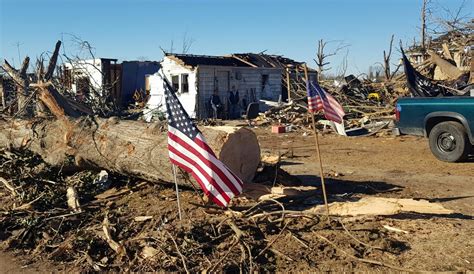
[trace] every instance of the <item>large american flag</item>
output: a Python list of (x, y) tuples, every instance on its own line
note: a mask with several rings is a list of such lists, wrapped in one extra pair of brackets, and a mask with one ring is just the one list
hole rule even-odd
[(217, 158), (212, 150), (205, 141), (204, 137), (191, 120), (176, 96), (167, 79), (163, 76), (165, 98), (168, 123), (168, 142), (169, 156), (172, 163), (186, 171), (192, 174), (193, 178), (197, 181), (206, 195), (216, 204), (223, 207), (227, 206), (232, 198), (242, 192), (243, 182)]
[(307, 81), (308, 110), (311, 112), (316, 112), (323, 109), (326, 119), (339, 123), (342, 123), (345, 113), (342, 107), (336, 100), (336, 99), (329, 94), (321, 88), (317, 82), (313, 81)]

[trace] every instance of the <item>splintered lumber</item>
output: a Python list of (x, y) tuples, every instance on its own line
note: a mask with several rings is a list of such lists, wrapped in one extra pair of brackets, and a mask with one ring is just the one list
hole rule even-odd
[(39, 97), (41, 101), (51, 112), (54, 115), (59, 119), (63, 119), (66, 115), (70, 117), (78, 118), (80, 115), (71, 105), (67, 99), (55, 89), (50, 86), (52, 85), (41, 83), (43, 84), (33, 84), (30, 86), (37, 88)]
[(463, 75), (463, 73), (461, 70), (451, 63), (445, 60), (438, 55), (433, 51), (428, 51), (428, 52), (432, 60), (449, 79), (454, 80), (458, 79), (459, 77)]
[[(114, 118), (104, 119), (89, 117), (83, 117), (78, 119), (64, 119), (48, 120), (44, 119), (26, 120), (16, 119), (8, 121), (0, 121), (0, 148), (21, 148), (28, 149), (40, 155), (47, 163), (57, 166), (73, 165), (83, 168), (98, 168), (110, 170), (151, 181), (161, 181), (172, 182), (172, 169), (168, 156), (166, 124), (151, 124), (138, 121), (127, 121)], [(200, 128), (208, 143), (218, 157), (238, 176), (245, 182), (250, 182), (254, 176), (260, 161), (260, 149), (257, 138), (254, 132), (247, 128), (223, 127), (204, 127)]]
[[(371, 197), (364, 197), (359, 200), (354, 202), (336, 202), (329, 204), (330, 215), (343, 216), (374, 215), (393, 215), (406, 212), (413, 212), (423, 214), (453, 214), (454, 211), (447, 209), (440, 203), (433, 203), (426, 200), (403, 199), (399, 198)], [(324, 214), (324, 205), (318, 205), (316, 206), (305, 210), (305, 212), (313, 214)]]

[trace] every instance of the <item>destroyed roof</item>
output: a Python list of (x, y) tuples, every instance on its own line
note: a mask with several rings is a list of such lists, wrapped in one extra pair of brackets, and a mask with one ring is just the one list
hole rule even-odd
[[(286, 68), (286, 67), (303, 69), (304, 62), (298, 62), (292, 59), (277, 55), (271, 55), (260, 53), (238, 53), (227, 56), (213, 56), (203, 55), (181, 54), (174, 54), (166, 53), (165, 56), (174, 60), (184, 66), (192, 67), (193, 68), (199, 65), (218, 66), (244, 67), (265, 68)], [(316, 70), (308, 68), (308, 72), (315, 72)]]
[(165, 56), (176, 61), (182, 65), (186, 66), (195, 67), (199, 65), (216, 66), (244, 67), (251, 67), (250, 65), (243, 62), (231, 56), (213, 56), (203, 55), (181, 54), (172, 54), (166, 53)]
[(255, 67), (269, 67), (267, 68), (277, 67), (281, 68), (290, 65), (298, 66), (304, 64), (301, 62), (297, 62), (291, 59), (280, 56), (274, 55), (269, 55), (261, 53), (260, 54), (250, 53), (237, 53), (232, 55), (233, 56), (246, 62), (251, 64)]
[[(238, 59), (249, 64), (254, 67), (273, 68), (284, 68), (288, 67), (292, 68), (297, 67), (302, 68), (305, 62), (299, 62), (292, 59), (288, 58), (278, 55), (271, 55), (260, 53), (257, 54), (253, 53), (238, 53), (231, 55)], [(316, 71), (308, 67), (308, 71)]]

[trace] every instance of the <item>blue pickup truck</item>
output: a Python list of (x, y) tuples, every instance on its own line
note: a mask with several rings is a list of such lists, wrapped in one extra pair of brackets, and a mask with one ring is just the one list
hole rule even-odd
[(396, 106), (396, 124), (395, 133), (424, 136), (429, 138), (429, 145), (432, 152), (439, 160), (450, 162), (456, 162), (466, 160), (469, 154), (474, 152), (474, 97), (468, 97), (455, 96), (451, 97), (432, 97), (398, 98)]

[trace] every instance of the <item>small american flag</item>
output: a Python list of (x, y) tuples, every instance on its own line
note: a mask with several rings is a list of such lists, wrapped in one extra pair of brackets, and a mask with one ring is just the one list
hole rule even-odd
[(339, 123), (342, 123), (345, 113), (342, 107), (336, 100), (336, 99), (322, 89), (316, 82), (312, 81), (307, 81), (308, 110), (313, 113), (323, 109), (326, 119)]
[(242, 193), (243, 182), (218, 159), (212, 150), (205, 141), (204, 137), (191, 120), (176, 96), (166, 78), (163, 76), (165, 98), (168, 123), (168, 142), (169, 156), (172, 163), (186, 171), (192, 174), (193, 178), (197, 181), (206, 195), (217, 205), (225, 207), (234, 196)]

